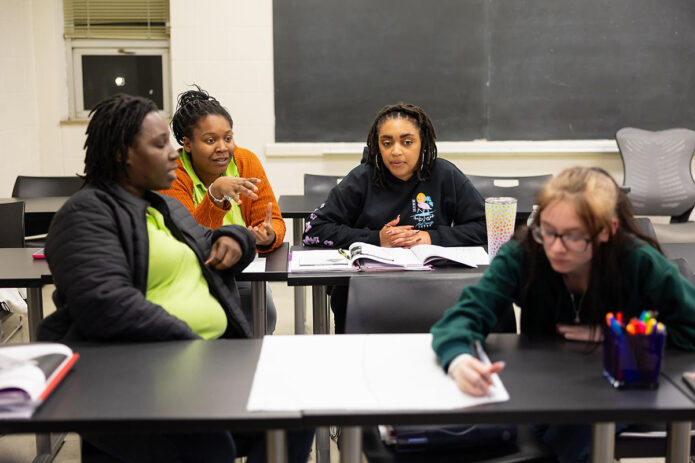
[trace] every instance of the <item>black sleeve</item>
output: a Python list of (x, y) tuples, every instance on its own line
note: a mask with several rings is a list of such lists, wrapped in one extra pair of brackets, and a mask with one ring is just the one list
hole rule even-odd
[[(46, 256), (58, 291), (65, 305), (58, 310), (68, 310), (72, 324), (70, 329), (75, 330), (85, 339), (97, 341), (151, 341), (199, 338), (185, 322), (171, 315), (163, 308), (146, 300), (144, 294), (134, 286), (125, 248), (134, 245), (118, 235), (119, 226), (115, 210), (93, 196), (79, 203), (74, 202), (61, 209), (52, 222), (46, 245)], [(128, 220), (125, 216), (119, 220)]]
[(337, 185), (331, 190), (326, 201), (308, 216), (303, 235), (303, 244), (307, 246), (336, 247), (346, 247), (355, 242), (365, 242), (371, 244), (380, 245), (379, 230), (372, 230), (365, 228), (355, 228), (354, 224), (365, 205), (369, 179), (367, 174), (356, 175), (355, 171), (361, 168), (357, 167)]
[(452, 226), (439, 226), (435, 229), (429, 231), (433, 244), (444, 246), (474, 246), (487, 244), (486, 222), (483, 198), (470, 181), (461, 171), (454, 167), (451, 178), (454, 193), (453, 197), (446, 197), (446, 207), (451, 213)]
[(242, 226), (238, 225), (229, 225), (220, 227), (213, 231), (210, 231), (211, 235), (211, 243), (214, 243), (220, 236), (229, 236), (239, 243), (242, 251), (242, 257), (236, 264), (224, 272), (230, 272), (235, 275), (240, 273), (254, 260), (256, 253), (256, 240), (252, 233)]

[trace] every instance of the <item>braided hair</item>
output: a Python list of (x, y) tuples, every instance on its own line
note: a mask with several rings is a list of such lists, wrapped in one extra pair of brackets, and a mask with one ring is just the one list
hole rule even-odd
[(416, 171), (417, 179), (421, 181), (428, 179), (437, 156), (437, 148), (435, 143), (436, 135), (435, 130), (428, 115), (419, 107), (411, 104), (399, 103), (394, 105), (387, 105), (378, 112), (368, 134), (367, 141), (367, 157), (365, 162), (375, 168), (372, 180), (377, 186), (383, 186), (385, 181), (385, 167), (380, 153), (378, 139), (380, 128), (386, 120), (399, 118), (406, 119), (414, 123), (418, 128), (421, 141), (421, 150)]
[(183, 138), (192, 138), (193, 129), (201, 119), (209, 115), (218, 115), (223, 117), (229, 122), (230, 128), (233, 127), (233, 121), (228, 111), (220, 104), (218, 100), (211, 96), (204, 90), (197, 85), (194, 85), (197, 90), (191, 90), (181, 93), (178, 98), (177, 107), (171, 122), (172, 128), (175, 138), (180, 145), (183, 145)]
[(158, 111), (156, 104), (149, 99), (119, 93), (100, 101), (90, 112), (91, 118), (86, 131), (87, 138), (83, 147), (86, 151), (85, 160), (85, 184), (105, 184), (116, 182), (120, 174), (126, 170), (126, 166), (128, 149), (133, 146), (135, 137), (140, 130), (144, 119), (149, 113)]

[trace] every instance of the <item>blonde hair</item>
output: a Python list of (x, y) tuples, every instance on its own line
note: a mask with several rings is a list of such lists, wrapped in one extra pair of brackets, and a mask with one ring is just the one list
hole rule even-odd
[(539, 224), (540, 217), (544, 209), (550, 204), (556, 201), (563, 200), (567, 201), (574, 205), (577, 215), (586, 228), (589, 235), (595, 237), (603, 228), (611, 232), (611, 224), (618, 216), (618, 206), (620, 194), (619, 188), (615, 181), (605, 171), (595, 168), (573, 167), (564, 170), (550, 180), (541, 191), (539, 198), (539, 209), (534, 221), (535, 226)]

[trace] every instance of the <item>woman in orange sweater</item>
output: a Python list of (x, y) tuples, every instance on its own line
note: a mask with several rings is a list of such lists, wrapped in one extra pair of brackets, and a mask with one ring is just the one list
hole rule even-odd
[[(227, 110), (214, 98), (196, 85), (197, 90), (187, 91), (179, 95), (177, 108), (171, 123), (175, 138), (182, 146), (176, 172), (177, 178), (169, 189), (161, 192), (178, 199), (191, 213), (199, 223), (213, 229), (230, 224), (244, 225), (256, 238), (258, 253), (270, 252), (282, 244), (285, 233), (285, 226), (275, 196), (260, 162), (253, 152), (235, 145), (232, 132), (233, 122)], [(238, 282), (243, 309), (251, 321), (251, 307), (250, 282)], [(269, 289), (267, 295), (269, 332), (274, 331), (276, 311)]]

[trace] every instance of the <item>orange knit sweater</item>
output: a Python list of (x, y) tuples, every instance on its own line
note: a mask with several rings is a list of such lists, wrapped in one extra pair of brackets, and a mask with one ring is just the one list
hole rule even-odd
[[(259, 198), (255, 200), (242, 196), (241, 212), (247, 226), (260, 226), (264, 221), (268, 202), (272, 202), (272, 226), (276, 236), (275, 240), (271, 245), (257, 248), (258, 252), (268, 252), (277, 248), (282, 244), (286, 229), (277, 201), (261, 164), (255, 154), (244, 148), (236, 147), (233, 154), (240, 176), (246, 178), (253, 177), (258, 178), (262, 181), (257, 185), (258, 189), (257, 194)], [(193, 181), (187, 173), (179, 159), (177, 159), (178, 168), (176, 172), (177, 178), (173, 183), (170, 189), (159, 191), (179, 200), (195, 218), (197, 222), (212, 229), (216, 229), (222, 225), (224, 215), (230, 210), (231, 205), (227, 199), (218, 207), (207, 194), (201, 203), (196, 206), (193, 201)]]

